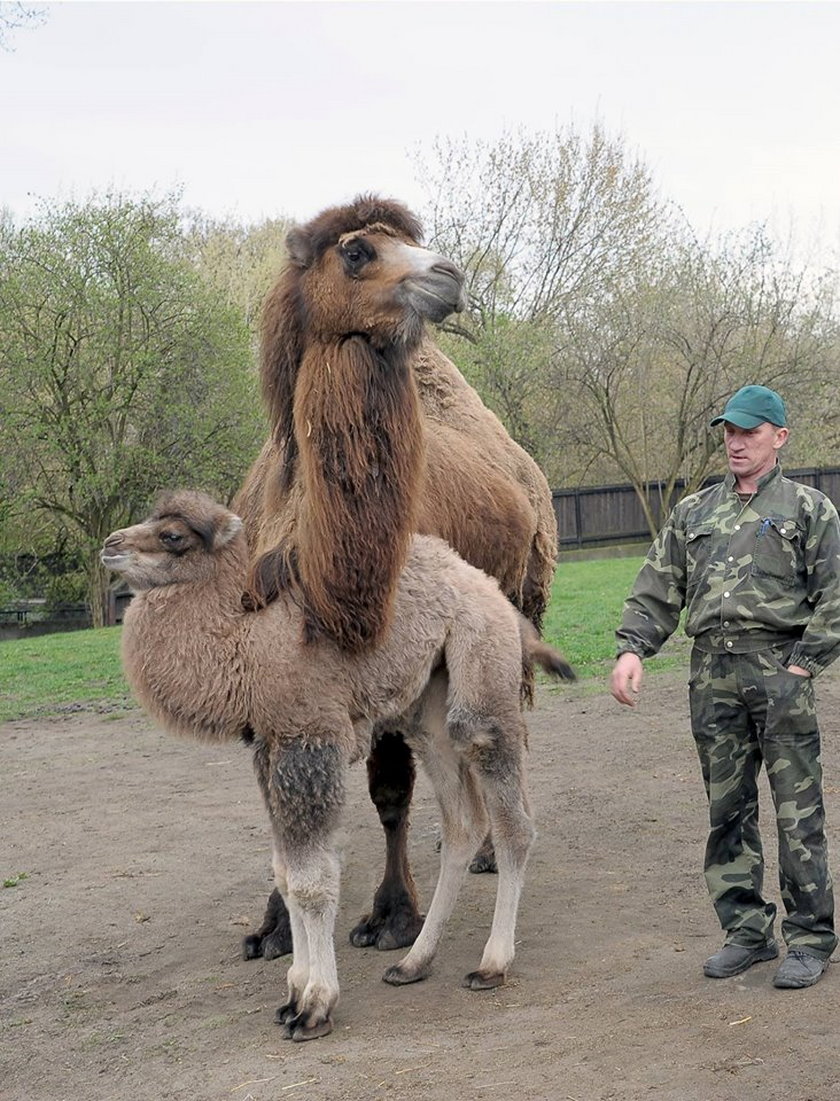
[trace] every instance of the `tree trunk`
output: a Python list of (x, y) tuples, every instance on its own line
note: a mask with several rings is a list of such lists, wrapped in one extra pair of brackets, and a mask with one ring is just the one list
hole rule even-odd
[(98, 555), (91, 555), (92, 560), (88, 572), (88, 587), (87, 598), (91, 612), (92, 624), (94, 628), (110, 625), (109, 607), (110, 601), (108, 574), (99, 561)]

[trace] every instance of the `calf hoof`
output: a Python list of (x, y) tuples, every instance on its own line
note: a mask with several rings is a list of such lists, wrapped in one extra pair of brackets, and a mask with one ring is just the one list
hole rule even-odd
[(276, 1023), (283, 1025), (294, 1018), (298, 1016), (297, 1006), (295, 1001), (291, 1001), (280, 1006), (275, 1012), (274, 1018)]
[(505, 972), (500, 972), (475, 971), (466, 975), (463, 981), (462, 986), (472, 990), (484, 990), (496, 988), (504, 984), (505, 980)]
[(369, 915), (363, 918), (350, 934), (350, 943), (357, 947), (375, 947), (383, 952), (411, 946), (418, 936), (423, 924), (424, 916), (412, 910), (402, 910), (386, 915)]
[(383, 981), (395, 986), (406, 985), (424, 980), (430, 974), (430, 967), (426, 967), (418, 969), (410, 968), (406, 967), (402, 964), (397, 964), (387, 969), (383, 975)]
[(333, 1025), (330, 1013), (299, 1013), (295, 1002), (290, 1002), (279, 1007), (275, 1014), (275, 1021), (282, 1026), (284, 1038), (297, 1042), (315, 1039), (331, 1034)]

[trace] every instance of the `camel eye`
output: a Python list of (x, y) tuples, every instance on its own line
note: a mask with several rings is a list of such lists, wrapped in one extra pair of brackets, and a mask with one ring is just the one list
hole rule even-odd
[(183, 543), (184, 537), (180, 533), (165, 531), (160, 533), (159, 539), (167, 549), (174, 549), (178, 547)]
[(352, 270), (357, 270), (373, 259), (374, 254), (372, 248), (365, 242), (360, 239), (356, 239), (342, 244), (342, 254), (346, 264)]

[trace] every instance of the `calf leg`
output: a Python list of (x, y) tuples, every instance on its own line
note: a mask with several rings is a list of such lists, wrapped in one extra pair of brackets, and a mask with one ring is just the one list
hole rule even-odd
[(339, 995), (333, 938), (339, 891), (339, 864), (334, 849), (334, 835), (344, 798), (345, 755), (337, 743), (311, 735), (306, 741), (297, 737), (280, 739), (272, 746), (261, 745), (255, 754), (256, 771), (270, 817), (274, 839), (274, 867), (277, 891), (283, 896), (288, 910), (292, 936), (292, 964), (287, 974), (288, 998), (275, 1015), (289, 1039), (307, 1040), (328, 1034), (333, 1028), (332, 1014)]
[(476, 766), (480, 777), (495, 842), (499, 874), (496, 902), (490, 936), (485, 946), (479, 969), (465, 976), (464, 985), (474, 990), (491, 988), (502, 984), (515, 953), (515, 928), (526, 863), (535, 835), (524, 783), (524, 724), (518, 716), (518, 725), (522, 728), (521, 739), (504, 740), (490, 747), (479, 749), (476, 755)]
[(305, 853), (294, 853), (286, 870), (286, 895), (293, 939), (293, 962), (287, 973), (287, 1001), (276, 1010), (275, 1020), (283, 1026), (285, 1037), (296, 1041), (314, 1039), (329, 1034), (333, 1029), (332, 1013), (338, 1001), (339, 989), (334, 948), (334, 931), (339, 889), (339, 864), (334, 852), (328, 849), (316, 849)]
[(445, 924), (453, 909), (471, 857), (485, 832), (487, 823), (482, 798), (468, 764), (450, 745), (439, 741), (430, 745), (430, 752), (424, 755), (423, 762), (435, 790), (442, 817), (441, 865), (438, 881), (423, 927), (409, 952), (400, 963), (388, 969), (383, 976), (384, 981), (397, 985), (419, 981), (428, 975)]
[(375, 894), (371, 913), (363, 917), (350, 934), (351, 943), (358, 947), (376, 946), (379, 950), (388, 950), (412, 945), (422, 926), (423, 918), (419, 911), (416, 889), (408, 861), (407, 844), (410, 804), (415, 778), (413, 755), (401, 734), (387, 730), (376, 738), (367, 763), (369, 791), (385, 833), (386, 847), (386, 864), (383, 879)]

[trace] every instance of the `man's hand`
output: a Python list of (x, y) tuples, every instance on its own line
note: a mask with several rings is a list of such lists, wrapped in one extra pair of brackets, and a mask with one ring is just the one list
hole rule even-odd
[(786, 668), (790, 673), (808, 678), (811, 678), (811, 673), (807, 670), (797, 665), (791, 665)]
[(643, 675), (643, 668), (641, 659), (634, 652), (624, 652), (617, 660), (611, 676), (610, 686), (613, 697), (621, 704), (632, 706), (636, 704), (641, 686)]

